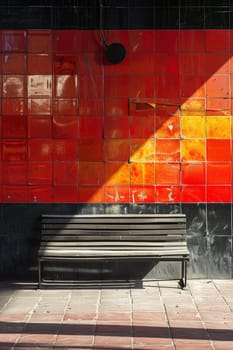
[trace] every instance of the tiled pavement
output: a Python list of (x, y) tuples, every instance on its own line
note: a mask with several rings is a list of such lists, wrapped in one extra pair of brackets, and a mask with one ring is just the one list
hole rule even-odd
[(16, 287), (0, 285), (0, 349), (65, 349), (88, 350), (92, 349), (105, 350), (136, 349), (141, 350), (233, 350), (233, 280), (190, 280), (186, 290), (177, 289), (177, 281), (149, 281), (144, 284), (144, 288), (135, 288), (107, 287), (71, 289), (46, 288), (39, 290), (30, 286)]

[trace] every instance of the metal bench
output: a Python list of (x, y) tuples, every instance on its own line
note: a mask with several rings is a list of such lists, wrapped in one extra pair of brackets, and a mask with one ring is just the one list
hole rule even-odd
[(143, 215), (139, 214), (137, 215), (42, 215), (41, 220), (41, 239), (38, 257), (39, 289), (43, 281), (43, 263), (47, 261), (53, 262), (60, 261), (64, 262), (68, 261), (95, 260), (104, 260), (153, 259), (169, 261), (181, 261), (181, 277), (179, 281), (180, 288), (186, 287), (187, 277), (187, 263), (189, 256), (186, 239), (186, 216), (182, 214)]

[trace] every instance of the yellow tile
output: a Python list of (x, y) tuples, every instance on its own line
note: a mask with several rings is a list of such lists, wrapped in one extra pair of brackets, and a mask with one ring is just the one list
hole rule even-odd
[(130, 161), (154, 161), (155, 159), (155, 143), (153, 139), (148, 139), (150, 140), (144, 139), (133, 139), (131, 140), (130, 151)]
[(201, 138), (205, 138), (205, 117), (198, 116), (194, 117), (190, 116), (185, 116), (187, 117), (182, 117), (181, 121), (182, 129), (182, 137), (185, 138), (193, 138), (197, 139)]
[(219, 138), (223, 139), (230, 138), (231, 134), (230, 129), (230, 117), (222, 116), (218, 117), (207, 116), (209, 117), (206, 117), (207, 135), (207, 138)]
[(205, 160), (205, 140), (201, 140), (197, 139), (198, 140), (182, 140), (181, 143), (182, 155), (182, 159), (183, 161), (190, 160), (194, 160), (192, 161), (198, 160), (196, 161)]

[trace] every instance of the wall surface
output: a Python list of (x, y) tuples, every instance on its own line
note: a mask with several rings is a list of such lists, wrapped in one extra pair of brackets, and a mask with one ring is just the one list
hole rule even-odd
[[(21, 2), (3, 1), (0, 6), (0, 99), (1, 103), (0, 126), (0, 239), (0, 275), (4, 278), (36, 277), (36, 254), (40, 233), (39, 218), (41, 213), (142, 213), (185, 212), (188, 219), (188, 240), (191, 256), (189, 267), (189, 277), (232, 278), (232, 186), (233, 178), (232, 160), (233, 30), (232, 7), (228, 1), (176, 1), (171, 2), (137, 1), (103, 1), (101, 8), (96, 1), (67, 1), (54, 5), (52, 1), (38, 1), (32, 6), (26, 1)], [(123, 44), (126, 49), (126, 58), (118, 64), (111, 64), (107, 58), (104, 40), (108, 45), (115, 42)], [(165, 264), (161, 267), (138, 267), (141, 276), (175, 276), (177, 269)]]

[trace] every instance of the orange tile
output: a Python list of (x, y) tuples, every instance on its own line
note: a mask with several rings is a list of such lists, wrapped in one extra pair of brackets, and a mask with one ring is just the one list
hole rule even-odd
[(206, 186), (187, 186), (183, 185), (181, 191), (181, 198), (182, 202), (194, 203), (201, 202), (206, 202)]
[(125, 139), (105, 139), (104, 142), (105, 156), (105, 160), (108, 161), (128, 161), (129, 157), (129, 140)]
[(161, 115), (157, 115), (156, 118), (156, 138), (180, 138), (180, 117), (174, 116), (169, 116), (171, 117)]
[(180, 159), (180, 140), (156, 140), (156, 150), (155, 155), (156, 161), (179, 161)]
[(201, 161), (205, 160), (205, 141), (203, 140), (182, 140), (181, 143), (181, 148), (182, 160), (185, 161)]
[(154, 116), (138, 116), (140, 117), (135, 116), (131, 116), (130, 119), (130, 137), (133, 138), (149, 138), (154, 137)]
[(205, 117), (199, 116), (194, 117), (192, 116), (184, 116), (186, 117), (182, 117), (181, 121), (182, 129), (182, 137), (185, 138), (197, 138), (195, 139), (205, 138), (206, 131), (205, 124)]
[(130, 166), (130, 184), (133, 185), (139, 185), (154, 184), (155, 182), (155, 167), (154, 163), (131, 163)]
[(78, 176), (80, 185), (102, 185), (104, 182), (104, 163), (102, 162), (80, 162), (79, 165), (79, 172)]
[(130, 202), (129, 191), (129, 187), (127, 186), (105, 186), (104, 189), (104, 194), (105, 202), (108, 203), (128, 203)]
[(230, 117), (222, 117), (224, 116), (219, 117), (215, 117), (207, 116), (206, 118), (207, 134), (207, 138), (212, 138), (212, 139), (216, 138), (225, 139), (230, 138), (231, 133), (230, 132)]
[(155, 201), (155, 186), (131, 186), (130, 189), (130, 194), (131, 202), (134, 203), (154, 203)]
[(103, 203), (104, 201), (104, 194), (103, 187), (97, 186), (79, 186), (78, 191), (78, 202), (87, 203)]
[(190, 97), (183, 100), (182, 99), (181, 110), (181, 115), (184, 116), (204, 116), (205, 114), (205, 100), (201, 98), (195, 98), (195, 99)]
[(161, 203), (179, 203), (180, 201), (180, 186), (156, 186), (156, 202)]
[(130, 176), (129, 165), (128, 163), (120, 162), (115, 162), (113, 163), (106, 163), (105, 170), (105, 184), (108, 185), (128, 185), (130, 182)]
[(207, 154), (207, 160), (210, 161), (226, 161), (232, 159), (231, 154), (231, 144), (230, 140), (225, 139), (225, 140), (212, 139), (208, 139), (206, 142)]
[(205, 184), (206, 182), (206, 163), (202, 162), (184, 162), (181, 164), (182, 170), (182, 183), (185, 184), (195, 185), (198, 184)]
[(157, 162), (155, 165), (155, 181), (156, 185), (162, 185), (166, 184), (173, 185), (179, 185), (180, 183), (180, 164), (174, 163), (167, 163)]
[(130, 150), (130, 160), (131, 162), (138, 161), (154, 161), (155, 159), (155, 141), (152, 139), (131, 139)]
[(231, 162), (208, 162), (207, 165), (207, 184), (213, 185), (216, 184), (230, 184), (231, 182)]
[(228, 98), (230, 97), (230, 76), (228, 75), (222, 75), (212, 74), (206, 82), (206, 96), (209, 97)]

